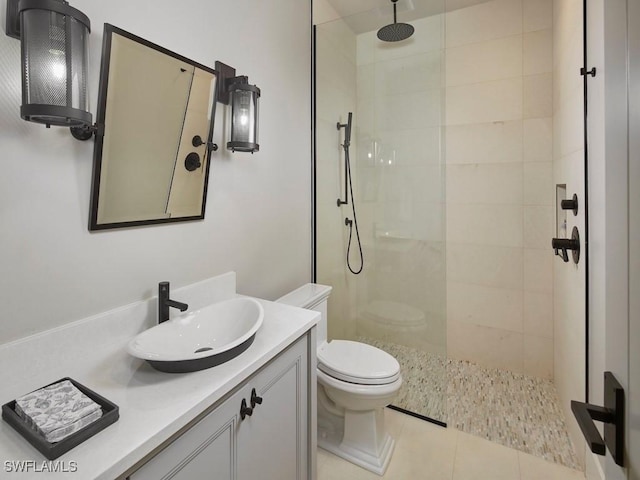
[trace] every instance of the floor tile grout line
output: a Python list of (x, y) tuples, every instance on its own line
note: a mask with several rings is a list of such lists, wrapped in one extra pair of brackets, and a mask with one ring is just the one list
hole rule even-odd
[(523, 480), (522, 477), (523, 471), (522, 473), (521, 458), (521, 452), (517, 450), (518, 471), (519, 473), (519, 479), (522, 480)]
[[(451, 469), (451, 480), (455, 480), (455, 470), (458, 453), (458, 449), (460, 440), (459, 430), (456, 434), (456, 439), (454, 452), (452, 468)], [(447, 427), (450, 428), (452, 427)]]

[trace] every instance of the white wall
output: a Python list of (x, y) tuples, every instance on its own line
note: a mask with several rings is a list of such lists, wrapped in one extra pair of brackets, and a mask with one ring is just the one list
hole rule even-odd
[[(229, 155), (224, 148), (213, 154), (205, 221), (92, 233), (87, 230), (91, 179), (93, 142), (77, 142), (65, 129), (49, 129), (20, 120), (20, 46), (16, 40), (0, 34), (0, 144), (3, 170), (0, 176), (0, 303), (5, 311), (0, 324), (0, 344), (157, 294), (157, 281), (170, 280), (174, 288), (231, 270), (238, 271), (238, 291), (271, 299), (310, 279), (310, 3), (297, 0), (258, 1), (254, 0), (170, 2), (166, 0), (140, 2), (75, 0), (72, 4), (92, 18), (90, 82), (92, 110), (95, 116), (103, 22), (108, 22), (211, 67), (217, 59), (233, 66), (261, 88), (260, 153)], [(214, 141), (223, 147), (223, 108), (218, 109)]]
[[(584, 172), (583, 83), (579, 71), (582, 65), (583, 46), (582, 11), (582, 0), (554, 0), (554, 100), (554, 173), (553, 184), (567, 184), (567, 196), (577, 193), (580, 206), (584, 204)], [(562, 408), (566, 418), (570, 436), (580, 462), (584, 462), (583, 436), (570, 410), (570, 400), (584, 400), (585, 388), (585, 259), (584, 252), (577, 267), (573, 262), (565, 263), (558, 259), (554, 259), (554, 354), (555, 360), (554, 377)], [(577, 225), (582, 236), (581, 246), (584, 250), (584, 208), (579, 208), (579, 215), (567, 214), (567, 232), (571, 232), (573, 225)], [(591, 258), (592, 277), (598, 279), (597, 271), (601, 267), (597, 262), (600, 246), (595, 242), (590, 242)], [(598, 178), (598, 171), (591, 171), (592, 178)], [(590, 205), (598, 207), (591, 200)]]

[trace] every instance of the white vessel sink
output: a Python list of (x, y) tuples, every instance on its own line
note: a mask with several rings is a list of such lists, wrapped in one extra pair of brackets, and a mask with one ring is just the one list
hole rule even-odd
[(241, 354), (252, 344), (256, 334), (263, 322), (264, 312), (262, 305), (252, 298), (233, 298), (180, 316), (151, 328), (139, 334), (130, 341), (127, 350), (131, 355), (147, 361), (156, 369), (172, 373), (182, 373), (206, 369), (223, 363)]

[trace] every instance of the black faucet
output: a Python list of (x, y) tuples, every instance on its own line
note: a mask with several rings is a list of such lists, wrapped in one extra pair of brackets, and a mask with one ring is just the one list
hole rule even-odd
[(188, 305), (184, 303), (175, 301), (170, 299), (170, 285), (168, 281), (159, 282), (158, 311), (158, 324), (169, 320), (170, 316), (169, 311), (170, 307), (177, 308), (182, 312), (186, 311), (188, 309)]

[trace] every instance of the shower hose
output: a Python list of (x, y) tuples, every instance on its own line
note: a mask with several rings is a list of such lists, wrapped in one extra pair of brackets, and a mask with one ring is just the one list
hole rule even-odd
[[(364, 264), (363, 252), (359, 234), (355, 203), (355, 199), (353, 193), (352, 178), (351, 174), (349, 148), (349, 141), (347, 140), (344, 145), (345, 157), (345, 174), (348, 178), (349, 192), (351, 198), (351, 202), (353, 217), (353, 221), (345, 217), (345, 225), (349, 227), (349, 235), (346, 258), (347, 267), (352, 274), (357, 275), (362, 272)], [(357, 271), (353, 269), (350, 263), (350, 252), (354, 227), (355, 227), (356, 238), (358, 246), (360, 259), (360, 267)]]

